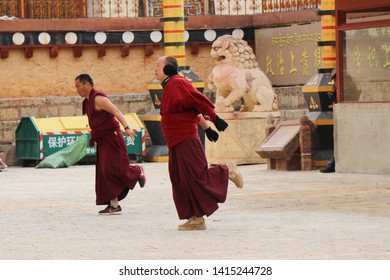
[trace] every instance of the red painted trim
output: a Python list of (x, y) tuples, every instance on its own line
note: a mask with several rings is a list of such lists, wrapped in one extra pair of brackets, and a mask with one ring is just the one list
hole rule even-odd
[(383, 11), (385, 7), (389, 8), (389, 4), (388, 0), (374, 0), (366, 1), (346, 0), (342, 0), (340, 1), (335, 1), (335, 8), (336, 10), (349, 11), (357, 11), (355, 10), (365, 11), (369, 10), (376, 9), (380, 11)]

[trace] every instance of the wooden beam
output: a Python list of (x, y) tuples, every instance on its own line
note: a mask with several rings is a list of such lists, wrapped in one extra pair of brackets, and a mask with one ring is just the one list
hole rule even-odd
[(54, 46), (54, 47), (49, 48), (49, 56), (52, 58), (58, 57), (58, 46)]
[(145, 56), (150, 56), (154, 54), (154, 50), (153, 45), (145, 45)]
[(2, 59), (10, 57), (9, 56), (9, 50), (7, 49), (1, 48), (0, 51), (0, 56)]
[(82, 48), (77, 46), (73, 48), (73, 57), (77, 58), (82, 56)]
[(130, 46), (128, 45), (126, 45), (122, 47), (121, 52), (121, 57), (125, 57), (129, 56), (129, 52)]
[(98, 46), (97, 49), (97, 55), (98, 57), (102, 57), (106, 56), (106, 47), (102, 46)]
[(28, 58), (32, 58), (33, 56), (33, 49), (32, 47), (29, 47), (25, 48), (25, 57)]
[(191, 54), (196, 55), (199, 53), (199, 48), (200, 50), (199, 43), (194, 42), (196, 43), (191, 43), (190, 47), (191, 53)]

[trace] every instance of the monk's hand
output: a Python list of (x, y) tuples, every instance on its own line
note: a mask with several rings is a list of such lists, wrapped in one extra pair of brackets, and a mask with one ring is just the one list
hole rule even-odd
[(131, 140), (134, 140), (135, 134), (135, 132), (131, 129), (127, 129), (126, 128), (125, 133)]
[(219, 136), (219, 134), (214, 130), (210, 127), (205, 130), (205, 131), (207, 138), (212, 142), (216, 142), (218, 140)]
[(224, 131), (228, 126), (228, 122), (227, 124), (224, 120), (220, 119), (217, 115), (215, 118), (215, 122), (214, 123), (218, 131)]

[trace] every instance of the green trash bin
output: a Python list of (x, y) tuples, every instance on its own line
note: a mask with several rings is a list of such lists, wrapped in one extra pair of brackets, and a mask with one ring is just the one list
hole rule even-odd
[[(87, 116), (74, 116), (72, 117), (58, 117), (46, 118), (24, 117), (21, 120), (16, 130), (16, 158), (22, 161), (23, 165), (34, 164), (50, 155), (63, 149), (69, 146), (82, 135), (86, 134), (89, 142), (90, 136), (90, 129), (88, 125), (88, 121)], [(136, 136), (133, 141), (126, 136), (126, 145), (129, 156), (133, 154), (138, 162), (142, 162), (142, 156), (145, 155), (145, 132), (143, 124), (135, 113), (130, 113), (124, 115), (128, 123), (135, 131)], [(95, 162), (96, 148), (87, 146), (86, 151), (86, 155), (80, 162)]]

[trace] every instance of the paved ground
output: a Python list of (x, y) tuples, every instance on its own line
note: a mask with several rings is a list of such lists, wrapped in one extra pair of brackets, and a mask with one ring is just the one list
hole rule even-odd
[(5, 172), (0, 172), (0, 237), (1, 243), (0, 260), (39, 259), (59, 260), (68, 259), (114, 260), (127, 259), (151, 260), (156, 259), (172, 260), (177, 259), (240, 259), (277, 259), (297, 260), (320, 259), (360, 259), (389, 260), (390, 253), (390, 176), (355, 174), (323, 174), (316, 171), (302, 172), (267, 171), (265, 165), (252, 165), (238, 166), (245, 178), (245, 187), (240, 190), (230, 184), (228, 198), (215, 214), (206, 219), (208, 230), (196, 232), (180, 232), (175, 229), (179, 223), (173, 203), (170, 184), (167, 173), (167, 163), (142, 163), (148, 176), (147, 186), (143, 189), (136, 187), (122, 203), (123, 214), (119, 216), (99, 216), (96, 212), (102, 208), (94, 205), (94, 165), (75, 166), (61, 169), (43, 169), (12, 167)]

